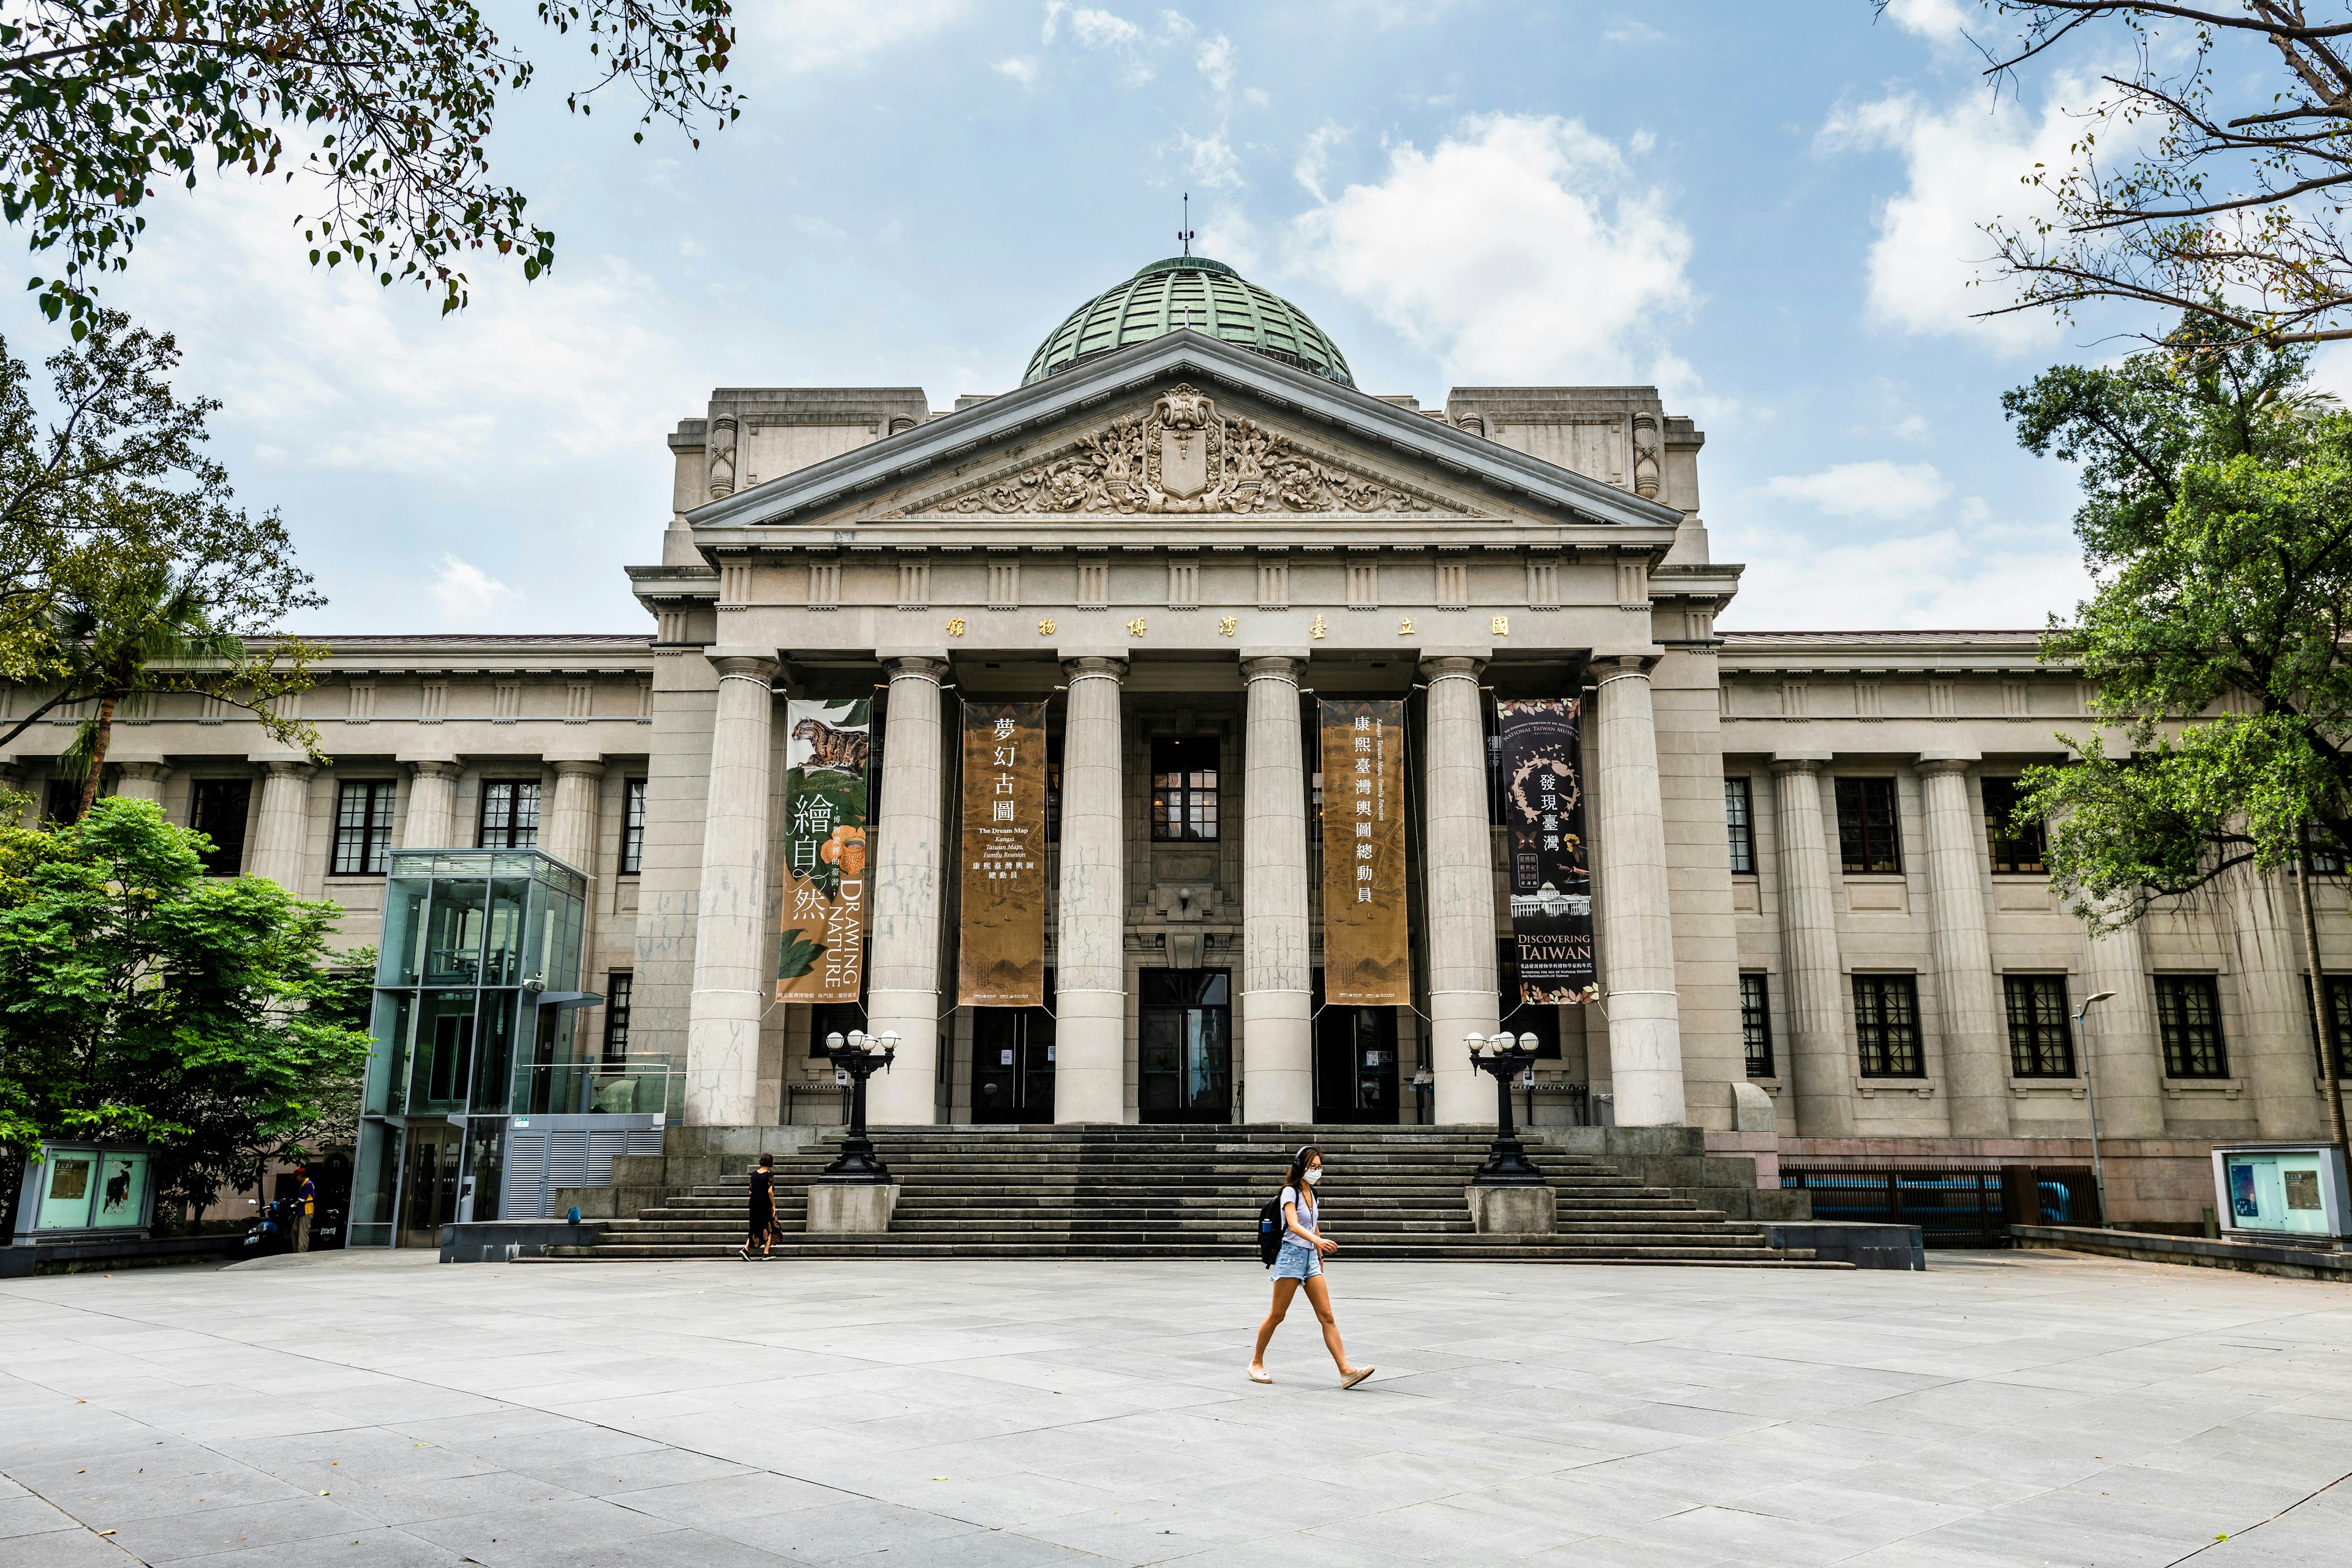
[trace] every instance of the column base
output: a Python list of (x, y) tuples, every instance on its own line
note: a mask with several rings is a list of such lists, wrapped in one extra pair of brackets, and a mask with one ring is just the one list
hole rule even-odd
[(1687, 1121), (1681, 1059), (1677, 996), (1671, 994), (1618, 993), (1609, 995), (1609, 1028), (1616, 1125), (1625, 1127), (1685, 1125)]
[(1126, 999), (1123, 993), (1091, 990), (1056, 993), (1055, 1106), (1056, 1123), (1119, 1122), (1127, 1120), (1125, 1102), (1125, 1028)]
[(1241, 1042), (1244, 1055), (1243, 1113), (1251, 1122), (1307, 1123), (1313, 1120), (1314, 1102), (1311, 995), (1306, 991), (1268, 990), (1243, 994)]
[[(754, 1122), (756, 1112), (759, 1037), (758, 1017), (732, 1016), (708, 1012), (688, 1017), (685, 1115), (688, 1125), (741, 1126)], [(757, 1003), (754, 995), (731, 994), (697, 997), (695, 1001), (719, 1006), (740, 1002)]]
[(1492, 1127), (1496, 1118), (1493, 1082), (1471, 1064), (1464, 1041), (1473, 1030), (1486, 1038), (1499, 1031), (1499, 997), (1496, 993), (1448, 992), (1433, 994), (1430, 1001), (1431, 1060), (1433, 1071), (1433, 1118), (1437, 1124), (1476, 1124)]
[(900, 1037), (894, 1062), (887, 1071), (875, 1074), (867, 1082), (867, 1115), (870, 1125), (929, 1125), (937, 1121), (939, 997), (932, 991), (876, 990), (867, 994), (868, 1037), (896, 1031)]

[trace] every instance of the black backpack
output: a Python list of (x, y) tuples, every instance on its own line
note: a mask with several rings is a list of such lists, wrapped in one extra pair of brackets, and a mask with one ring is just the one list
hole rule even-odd
[(1258, 1249), (1262, 1264), (1269, 1268), (1276, 1262), (1286, 1233), (1281, 1201), (1279, 1196), (1262, 1205), (1258, 1218)]

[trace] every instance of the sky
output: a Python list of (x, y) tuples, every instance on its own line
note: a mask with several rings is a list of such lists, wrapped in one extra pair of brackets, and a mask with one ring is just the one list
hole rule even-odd
[[(646, 630), (620, 567), (657, 559), (672, 481), (665, 436), (721, 385), (922, 385), (935, 408), (1014, 386), (1034, 346), (1078, 303), (1175, 248), (1185, 194), (1202, 252), (1294, 300), (1343, 349), (1362, 390), (1440, 403), (1451, 385), (1648, 383), (1705, 431), (1701, 509), (1717, 559), (1748, 563), (1727, 630), (2032, 627), (2088, 591), (2071, 531), (2073, 473), (2015, 446), (1998, 399), (2050, 364), (2115, 357), (2116, 327), (1979, 314), (2002, 298), (1978, 224), (2032, 212), (2021, 174), (2063, 156), (2095, 50), (2078, 49), (1997, 95), (1963, 29), (1983, 25), (1966, 0), (1790, 0), (1769, 5), (1433, 0), (1182, 5), (1015, 0), (739, 0), (743, 33), (729, 75), (750, 99), (741, 120), (696, 148), (661, 128), (635, 145), (622, 103), (583, 121), (562, 104), (590, 65), (512, 2), (489, 8), (542, 58), (540, 84), (501, 106), (491, 164), (559, 237), (557, 266), (537, 282), (484, 258), (467, 310), (445, 318), (426, 292), (310, 268), (292, 222), (313, 188), (229, 177), (159, 197), (130, 268), (100, 297), (180, 340), (183, 390), (220, 398), (215, 444), (247, 507), (279, 509), (329, 603), (292, 628), (316, 633)], [(1, 289), (0, 329), (17, 357), (37, 363), (62, 340), (20, 294)]]

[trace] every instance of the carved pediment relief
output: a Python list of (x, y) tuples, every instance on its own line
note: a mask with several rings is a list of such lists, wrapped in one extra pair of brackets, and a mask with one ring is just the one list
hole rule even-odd
[(1332, 514), (1419, 513), (1478, 516), (1484, 512), (1360, 473), (1297, 447), (1289, 437), (1247, 418), (1219, 414), (1212, 398), (1184, 384), (1162, 393), (1148, 414), (1122, 416), (1037, 462), (912, 506), (904, 515), (919, 517), (999, 514), (1044, 515)]

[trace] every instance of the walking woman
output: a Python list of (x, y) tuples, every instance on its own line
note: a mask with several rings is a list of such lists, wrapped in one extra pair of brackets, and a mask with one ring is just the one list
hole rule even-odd
[(762, 1259), (769, 1256), (770, 1248), (779, 1234), (773, 1198), (772, 1154), (762, 1152), (750, 1181), (747, 1239), (739, 1255), (746, 1260), (750, 1258), (749, 1246), (757, 1242), (761, 1247)]
[(1269, 1384), (1274, 1380), (1263, 1366), (1265, 1350), (1302, 1283), (1321, 1327), (1323, 1340), (1341, 1376), (1342, 1389), (1352, 1388), (1375, 1373), (1374, 1366), (1352, 1367), (1348, 1362), (1322, 1274), (1322, 1259), (1338, 1249), (1338, 1243), (1319, 1236), (1318, 1190), (1322, 1175), (1322, 1159), (1314, 1146), (1303, 1146), (1295, 1154), (1279, 1200), (1286, 1231), (1273, 1269), (1273, 1293), (1270, 1311), (1259, 1329), (1248, 1375), (1254, 1383)]

